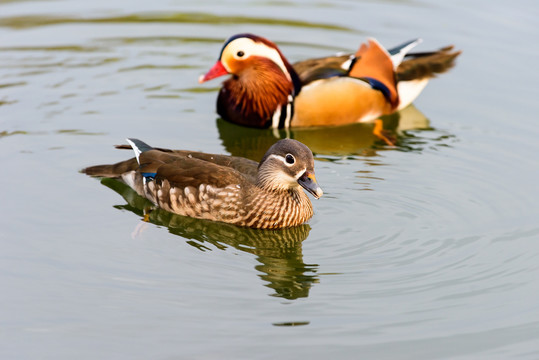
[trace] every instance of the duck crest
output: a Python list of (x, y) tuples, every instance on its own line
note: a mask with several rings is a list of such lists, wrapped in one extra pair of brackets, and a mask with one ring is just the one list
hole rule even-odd
[[(271, 126), (273, 118), (276, 112), (282, 113), (289, 101), (289, 97), (294, 95), (294, 85), (274, 62), (266, 58), (260, 57), (253, 57), (252, 66), (240, 76), (234, 76), (224, 82), (217, 101), (218, 113), (224, 118), (233, 122), (262, 128)], [(285, 114), (291, 117), (292, 114)]]

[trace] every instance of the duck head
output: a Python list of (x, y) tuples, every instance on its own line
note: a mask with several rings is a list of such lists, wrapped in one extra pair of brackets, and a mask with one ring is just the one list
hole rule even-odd
[(324, 194), (316, 180), (314, 170), (314, 161), (312, 152), (307, 146), (297, 140), (289, 139), (281, 139), (269, 148), (260, 163), (258, 168), (257, 183), (260, 187), (270, 191), (300, 191), (300, 186), (306, 190), (318, 199)]
[(217, 62), (207, 73), (199, 78), (200, 83), (228, 74), (233, 75), (224, 82), (218, 97), (217, 109), (219, 114), (226, 120), (240, 124), (258, 127), (279, 127), (279, 122), (290, 121), (292, 114), (292, 104), (294, 96), (300, 91), (301, 85), (298, 75), (274, 43), (257, 35), (249, 34), (239, 34), (231, 37), (224, 44)]

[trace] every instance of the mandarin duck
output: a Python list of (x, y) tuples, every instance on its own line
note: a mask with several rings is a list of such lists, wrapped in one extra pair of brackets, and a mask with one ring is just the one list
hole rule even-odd
[[(148, 199), (158, 207), (176, 214), (254, 228), (275, 229), (296, 226), (304, 223), (313, 216), (313, 209), (310, 200), (301, 188), (305, 189), (316, 198), (320, 198), (323, 192), (316, 182), (313, 155), (309, 148), (300, 142), (292, 139), (283, 139), (271, 146), (259, 163), (245, 158), (188, 151), (154, 148), (137, 139), (126, 139), (137, 157), (111, 165), (99, 165), (86, 168), (81, 171), (92, 176), (112, 178), (120, 178), (140, 195)], [(118, 148), (128, 148), (125, 144)]]
[(408, 42), (388, 51), (372, 38), (353, 55), (345, 55), (306, 60), (291, 65), (273, 42), (254, 34), (238, 34), (229, 38), (224, 44), (217, 62), (207, 73), (199, 78), (200, 83), (228, 74), (233, 75), (224, 82), (217, 99), (217, 112), (225, 120), (247, 126), (262, 128), (274, 128), (332, 126), (363, 122), (375, 121), (374, 134), (392, 146), (393, 141), (384, 134), (381, 117), (407, 107), (421, 92), (430, 78), (451, 68), (460, 51), (453, 51), (451, 46), (432, 52), (409, 54), (408, 51), (419, 43), (420, 39)]

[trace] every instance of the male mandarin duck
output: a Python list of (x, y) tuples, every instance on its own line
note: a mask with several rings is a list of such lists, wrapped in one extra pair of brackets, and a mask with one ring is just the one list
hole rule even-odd
[(243, 125), (261, 128), (271, 127), (276, 128), (342, 125), (359, 122), (376, 121), (374, 133), (388, 143), (393, 143), (383, 132), (383, 125), (380, 116), (390, 114), (409, 105), (421, 92), (430, 78), (451, 68), (460, 51), (452, 51), (452, 45), (433, 52), (408, 54), (409, 50), (422, 40), (414, 40), (387, 51), (375, 39), (370, 39), (353, 55), (334, 56), (307, 60), (291, 65), (273, 42), (254, 34), (237, 34), (226, 41), (214, 66), (204, 75), (199, 78), (200, 83), (228, 74), (233, 75), (224, 82), (217, 99), (217, 112), (225, 120)]
[[(309, 148), (297, 140), (283, 139), (271, 146), (259, 163), (245, 158), (188, 151), (154, 148), (137, 139), (127, 139), (137, 157), (116, 164), (92, 166), (82, 170), (87, 175), (111, 178), (120, 178), (140, 195), (148, 199), (160, 208), (180, 215), (223, 222), (246, 227), (268, 229), (276, 229), (301, 225), (313, 216), (313, 209), (310, 200), (301, 188), (305, 189), (316, 198), (320, 198), (324, 193), (316, 182), (313, 155)], [(127, 148), (127, 145), (121, 145), (117, 148)]]

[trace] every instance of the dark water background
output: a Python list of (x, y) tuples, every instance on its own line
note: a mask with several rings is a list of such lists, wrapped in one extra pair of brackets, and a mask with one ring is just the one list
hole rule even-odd
[[(539, 355), (539, 160), (537, 44), (539, 7), (535, 1), (225, 1), (0, 1), (0, 288), (0, 358), (5, 359), (330, 359), (538, 359)], [(413, 107), (385, 121), (400, 137), (400, 146), (391, 149), (373, 139), (368, 124), (318, 131), (297, 131), (287, 134), (309, 145), (316, 155), (317, 177), (326, 195), (314, 203), (316, 214), (308, 225), (283, 231), (262, 232), (153, 212), (150, 224), (141, 221), (145, 203), (118, 182), (90, 179), (78, 172), (84, 166), (121, 160), (132, 154), (112, 148), (126, 137), (138, 137), (153, 145), (246, 156), (257, 160), (276, 138), (272, 132), (247, 129), (216, 120), (214, 106), (219, 80), (199, 86), (196, 79), (214, 63), (225, 37), (248, 30), (274, 40), (291, 61), (356, 49), (370, 35), (389, 47), (419, 36), (425, 40), (417, 50), (428, 50), (451, 44), (464, 51), (455, 69), (430, 83)]]

